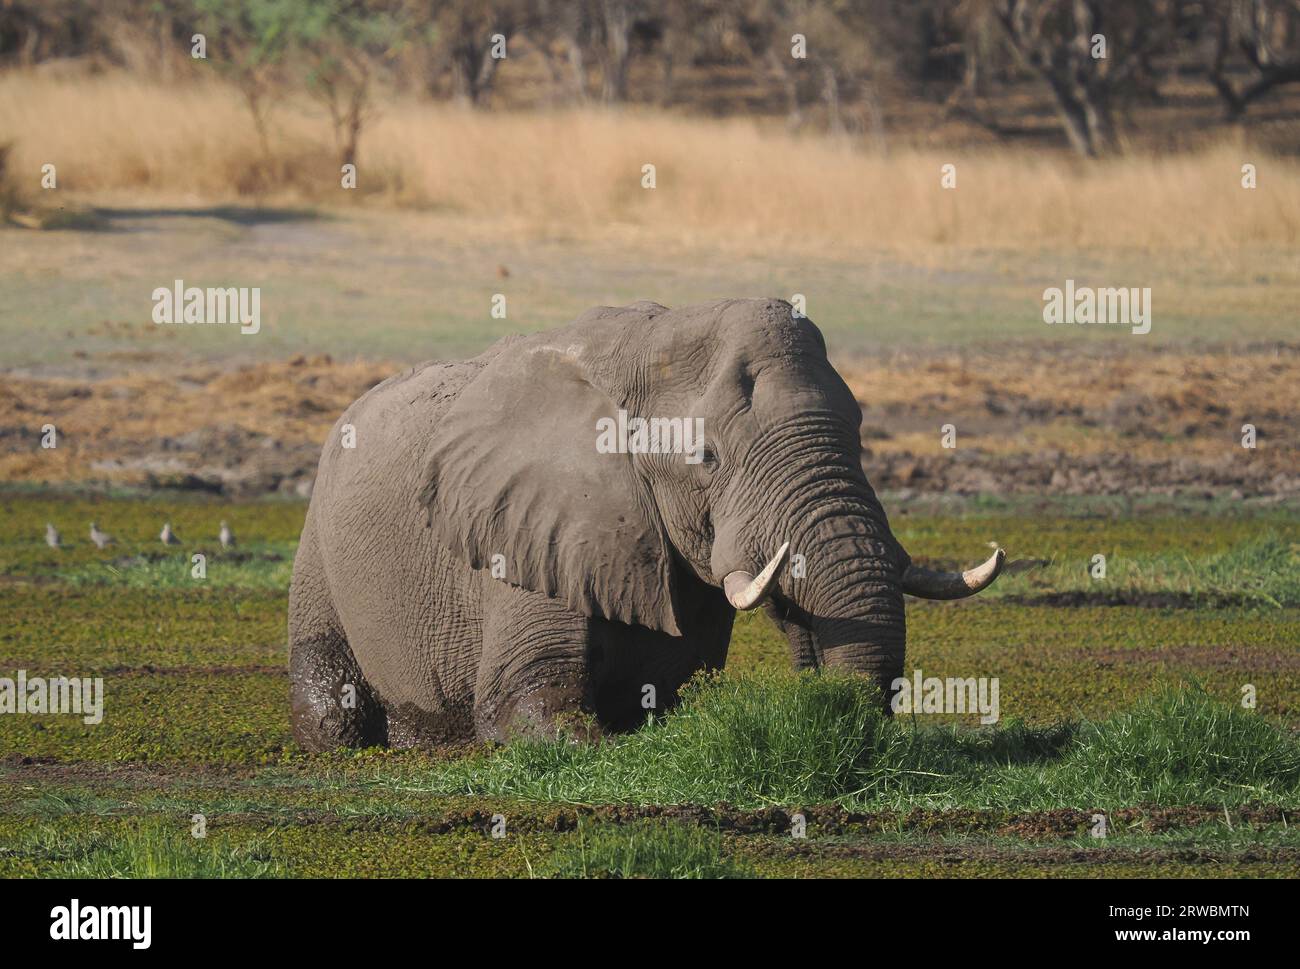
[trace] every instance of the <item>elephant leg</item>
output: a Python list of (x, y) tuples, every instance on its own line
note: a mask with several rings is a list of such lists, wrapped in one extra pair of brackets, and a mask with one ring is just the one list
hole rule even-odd
[(333, 607), (309, 516), (295, 562), (289, 600), (291, 723), (294, 739), (307, 751), (318, 752), (343, 747), (361, 747), (387, 744), (386, 720), (383, 706), (361, 673)]
[[(433, 713), (411, 704), (398, 706), (386, 705), (387, 727), (387, 742), (390, 747), (399, 748), (420, 747), (429, 748), (475, 740), (476, 734), (472, 705), (469, 701), (459, 702), (441, 697)], [(436, 686), (441, 696), (441, 685)]]
[(475, 690), (474, 717), (475, 733), (480, 740), (503, 740), (516, 735), (553, 735), (560, 726), (570, 726), (588, 734), (600, 732), (595, 728), (588, 660), (588, 619), (571, 611), (563, 602), (491, 580), (485, 582), (483, 601), (483, 647)]
[(631, 627), (606, 620), (593, 620), (590, 656), (594, 702), (600, 723), (611, 732), (625, 732), (640, 728), (652, 717), (664, 714), (677, 706), (681, 698), (681, 689), (694, 674), (702, 670), (718, 670), (725, 662), (731, 616), (727, 616), (725, 629), (721, 625), (708, 636), (693, 627), (681, 638), (643, 627)]

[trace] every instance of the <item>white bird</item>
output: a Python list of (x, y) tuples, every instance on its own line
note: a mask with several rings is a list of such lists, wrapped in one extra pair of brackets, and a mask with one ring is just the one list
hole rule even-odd
[(220, 524), (219, 539), (220, 543), (223, 548), (231, 548), (235, 543), (235, 537), (228, 525), (226, 521), (222, 520)]
[(90, 537), (92, 541), (98, 548), (102, 549), (111, 544), (115, 544), (115, 539), (110, 535), (101, 531), (98, 527), (97, 523), (92, 521), (90, 525)]
[(46, 529), (46, 541), (47, 545), (53, 548), (57, 548), (61, 546), (61, 536), (57, 529), (51, 523), (47, 522)]
[(182, 544), (180, 540), (175, 534), (172, 529), (170, 522), (166, 522), (159, 536), (162, 543), (166, 545), (177, 545)]

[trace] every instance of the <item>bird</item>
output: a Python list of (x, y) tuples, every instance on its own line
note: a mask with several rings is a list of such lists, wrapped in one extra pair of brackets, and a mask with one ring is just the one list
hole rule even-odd
[(57, 529), (51, 523), (47, 522), (46, 529), (46, 541), (47, 545), (53, 548), (59, 548), (61, 545), (61, 536)]
[(181, 544), (180, 539), (175, 534), (172, 529), (170, 522), (166, 522), (159, 536), (162, 543), (166, 545), (177, 545)]
[(115, 539), (110, 535), (101, 531), (98, 527), (97, 523), (92, 521), (90, 525), (90, 537), (92, 541), (98, 548), (102, 549), (111, 544), (115, 544)]
[(231, 548), (235, 543), (235, 536), (224, 519), (220, 524), (219, 539), (220, 543), (223, 548)]

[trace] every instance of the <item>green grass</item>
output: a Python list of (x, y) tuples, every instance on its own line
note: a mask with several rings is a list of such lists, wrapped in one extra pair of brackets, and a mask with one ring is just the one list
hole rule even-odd
[[(1298, 807), (1294, 728), (1300, 713), (1300, 609), (1292, 587), (1300, 522), (1287, 508), (1156, 501), (1142, 506), (1076, 499), (887, 501), (894, 527), (913, 554), (931, 561), (971, 562), (999, 540), (1012, 557), (1051, 559), (1048, 567), (1002, 578), (990, 593), (962, 603), (908, 602), (908, 666), (935, 676), (998, 676), (1003, 724), (974, 730), (969, 715), (880, 723), (868, 696), (829, 677), (793, 678), (784, 642), (761, 613), (738, 617), (725, 676), (664, 720), (616, 742), (592, 746), (531, 743), (466, 756), (378, 750), (304, 754), (289, 737), (285, 634), (288, 570), (306, 506), (300, 499), (239, 502), (201, 495), (152, 496), (0, 488), (0, 673), (99, 675), (105, 678), (105, 720), (95, 727), (64, 716), (7, 716), (0, 729), (0, 876), (44, 876), (82, 872), (225, 871), (301, 877), (464, 875), (517, 878), (558, 872), (576, 845), (574, 825), (615, 845), (642, 803), (691, 802), (785, 809), (834, 801), (868, 813), (838, 834), (811, 821), (806, 842), (781, 833), (719, 834), (707, 809), (670, 822), (721, 840), (720, 861), (761, 876), (1269, 876), (1295, 869), (1297, 849), (1286, 821), (1258, 832), (1238, 820), (1248, 804)], [(1224, 811), (1224, 822), (1192, 831), (1141, 831), (1141, 821), (1115, 822), (1107, 842), (1001, 832), (1021, 812), (1155, 810), (1194, 803)], [(1110, 593), (1164, 592), (1169, 600), (1109, 606), (1085, 571), (1094, 551), (1107, 553)], [(249, 559), (223, 555), (210, 539), (222, 517), (231, 522)], [(81, 539), (92, 517), (122, 543), (102, 552)], [(210, 552), (208, 581), (191, 581), (184, 563), (198, 548)], [(167, 517), (190, 546), (164, 550), (155, 535)], [(197, 812), (211, 819), (207, 842), (189, 845), (188, 818)], [(58, 523), (72, 547), (55, 551), (43, 545), (44, 521)], [(506, 839), (490, 838), (481, 822), (499, 811), (509, 819)], [(1257, 693), (1257, 713), (1234, 705), (1248, 683)], [(1161, 694), (1158, 685), (1186, 680), (1204, 688)]]
[(266, 817), (220, 818), (210, 814), (206, 839), (191, 838), (189, 816), (104, 817), (68, 816), (55, 823), (33, 823), (27, 818), (0, 818), (0, 877), (47, 878), (67, 877), (150, 878), (259, 878), (488, 877), (527, 878), (545, 864), (550, 852), (568, 836), (555, 833), (519, 835), (498, 839), (477, 830), (464, 829), (435, 834), (417, 829), (408, 822), (398, 824), (354, 823), (345, 818), (332, 818), (328, 824), (295, 823), (293, 819)]
[[(970, 564), (983, 556), (990, 541), (1003, 545), (1011, 559), (1045, 560), (1049, 565), (1002, 577), (983, 598), (1082, 591), (1102, 598), (1120, 593), (1171, 593), (1210, 605), (1225, 602), (1281, 606), (1300, 605), (1300, 517), (1286, 509), (1259, 509), (1231, 514), (1186, 503), (1175, 512), (1124, 514), (1130, 509), (1077, 501), (963, 503), (950, 507), (925, 502), (897, 509), (891, 520), (899, 540), (920, 560)], [(287, 589), (306, 505), (302, 500), (271, 499), (240, 503), (199, 495), (114, 497), (81, 493), (53, 494), (0, 488), (0, 577), (30, 581), (52, 580), (77, 587), (101, 584), (146, 589)], [(84, 535), (91, 519), (118, 539), (118, 544), (100, 551)], [(241, 543), (233, 550), (222, 550), (214, 539), (222, 518), (229, 521)], [(160, 545), (156, 534), (168, 519), (184, 541), (177, 549)], [(62, 530), (66, 548), (50, 549), (44, 543), (44, 522), (52, 521)], [(1089, 575), (1090, 559), (1099, 552), (1107, 557), (1107, 578), (1098, 581)], [(207, 557), (207, 577), (193, 578), (191, 556), (200, 551)]]
[(709, 803), (725, 801), (743, 805), (828, 802), (848, 793), (861, 775), (884, 731), (874, 698), (862, 683), (845, 677), (790, 675), (714, 678), (688, 687), (685, 702), (675, 711), (622, 740), (596, 744), (538, 740), (515, 742), (500, 754), (480, 761), (449, 765), (434, 787), (448, 793), (459, 791), (568, 802)]
[[(1038, 837), (1012, 834), (1003, 826), (1013, 813), (977, 819), (968, 812), (868, 815), (832, 831), (811, 820), (804, 839), (793, 838), (783, 826), (743, 832), (719, 826), (706, 811), (691, 819), (612, 819), (557, 814), (555, 806), (494, 799), (405, 798), (410, 813), (389, 816), (356, 811), (357, 801), (369, 801), (374, 790), (356, 780), (323, 803), (318, 789), (305, 786), (280, 807), (256, 810), (216, 788), (200, 789), (181, 776), (154, 779), (154, 787), (187, 789), (194, 805), (183, 809), (108, 772), (72, 782), (93, 785), (99, 796), (57, 779), (45, 783), (70, 810), (52, 815), (37, 812), (51, 800), (34, 792), (0, 812), (0, 877), (49, 877), (95, 869), (125, 877), (161, 867), (140, 859), (180, 854), (175, 872), (277, 877), (534, 877), (572, 873), (578, 832), (587, 835), (587, 872), (605, 878), (615, 867), (607, 859), (634, 860), (640, 877), (649, 877), (650, 858), (669, 856), (679, 864), (686, 853), (703, 869), (716, 858), (726, 874), (789, 877), (1120, 877), (1278, 877), (1294, 871), (1300, 860), (1300, 830), (1293, 823), (1249, 821), (1244, 812), (1216, 810), (1209, 820), (1172, 830), (1148, 828), (1141, 810), (1132, 817), (1114, 816), (1107, 839), (1088, 838), (1085, 824), (1072, 833)], [(209, 818), (208, 839), (189, 845), (190, 814), (202, 812)], [(647, 846), (649, 835), (619, 836), (620, 828), (675, 828)], [(507, 818), (507, 837), (492, 837), (486, 819), (498, 811)], [(207, 781), (247, 788), (251, 781), (227, 774)], [(121, 802), (113, 813), (102, 810), (112, 791)], [(662, 846), (669, 839), (687, 845), (680, 851)], [(404, 796), (385, 790), (390, 801)]]
[(514, 742), (495, 755), (433, 769), (427, 785), (431, 792), (481, 794), (584, 803), (731, 803), (739, 806), (796, 805), (837, 802), (859, 809), (1114, 807), (1142, 804), (1300, 804), (1300, 741), (1256, 714), (1229, 705), (1196, 688), (1169, 689), (1103, 721), (1032, 728), (1018, 721), (979, 731), (950, 727), (915, 727), (903, 718), (883, 719), (871, 688), (852, 676), (808, 674), (710, 678), (691, 685), (679, 710), (624, 739), (596, 744), (535, 740)]
[[(282, 549), (284, 558), (267, 569), (288, 569), (305, 507), (302, 501), (231, 502), (210, 497), (53, 495), (15, 489), (0, 492), (0, 671), (105, 676), (105, 721), (94, 728), (58, 715), (14, 718), (0, 734), (0, 755), (117, 762), (261, 764), (300, 757), (287, 731), (286, 588), (270, 580), (223, 585), (221, 560), (211, 561), (208, 581), (150, 584), (130, 577), (87, 578), (124, 550), (98, 550), (85, 541), (65, 550), (49, 550), (42, 542), (44, 521), (99, 521), (126, 542), (138, 540), (151, 553), (155, 525), (170, 516), (183, 537), (206, 534), (226, 517), (241, 535), (241, 551), (260, 541)], [(1256, 688), (1260, 712), (1282, 722), (1300, 715), (1300, 609), (1260, 602), (1215, 609), (1088, 605), (1029, 605), (997, 596), (1035, 573), (1003, 577), (987, 594), (960, 604), (908, 603), (909, 666), (934, 676), (999, 676), (1003, 715), (1043, 726), (1065, 719), (1101, 719), (1138, 701), (1154, 681), (1194, 677), (1216, 695), (1232, 697), (1248, 684)], [(1058, 554), (1086, 566), (1088, 548), (1151, 548), (1146, 561), (1188, 561), (1221, 584), (1279, 583), (1291, 573), (1283, 545), (1300, 539), (1295, 521), (1284, 511), (1259, 511), (1226, 517), (1158, 514), (1114, 517), (1069, 502), (1054, 502), (1038, 513), (1019, 507), (899, 514), (894, 523), (917, 556), (956, 559), (995, 535), (1017, 554)], [(728, 661), (729, 673), (789, 669), (786, 645), (764, 615), (748, 614), (737, 619)], [(1067, 586), (1027, 588), (1029, 603)], [(1113, 581), (1131, 554), (1110, 558)]]
[[(1116, 847), (1132, 850), (1156, 850), (1167, 851), (1192, 850), (1227, 854), (1240, 851), (1280, 849), (1300, 854), (1300, 826), (1288, 823), (1253, 826), (1234, 819), (1230, 811), (1224, 811), (1215, 822), (1152, 832), (1141, 828), (1130, 829), (1111, 820), (1104, 837), (1095, 836), (1086, 830), (1048, 840), (1027, 839), (999, 831), (973, 832), (956, 830), (940, 831), (916, 829), (873, 832), (870, 841), (876, 845), (895, 845), (918, 847), (963, 847), (980, 846), (1011, 851), (1031, 849), (1042, 844), (1101, 855)], [(820, 845), (852, 844), (863, 840), (850, 834), (815, 839)]]
[(993, 496), (919, 495), (901, 503), (887, 492), (882, 498), (896, 537), (915, 557), (972, 564), (987, 555), (989, 543), (995, 542), (1006, 549), (1009, 559), (1079, 560), (1082, 572), (1093, 554), (1106, 554), (1110, 566), (1115, 560), (1165, 556), (1184, 556), (1196, 560), (1251, 543), (1264, 534), (1273, 533), (1286, 543), (1300, 542), (1300, 517), (1294, 505), (1268, 506), (1222, 500), (1196, 500), (1149, 496), (1143, 499), (1128, 499), (1117, 496)]
[(1079, 728), (1066, 758), (1046, 777), (1048, 788), (1072, 793), (1077, 803), (1090, 797), (1093, 803), (1239, 803), (1249, 800), (1295, 804), (1300, 793), (1300, 740), (1242, 708), (1217, 701), (1198, 689), (1169, 690), (1143, 700), (1135, 708), (1098, 723), (1085, 723)]
[(6, 620), (0, 627), (0, 668), (89, 673), (108, 671), (117, 676), (149, 666), (158, 669), (190, 667), (196, 672), (214, 667), (279, 666), (285, 662), (287, 595), (284, 590), (215, 590), (210, 587), (172, 589), (162, 596), (150, 589), (91, 586), (71, 588), (55, 585), (0, 586), (0, 613)]
[(1300, 610), (1264, 608), (1146, 608), (1138, 606), (1027, 606), (1013, 602), (993, 600), (958, 604), (912, 604), (908, 610), (908, 668), (939, 676), (998, 676), (1002, 715), (1043, 724), (1066, 718), (1101, 719), (1138, 701), (1156, 682), (1193, 678), (1221, 697), (1240, 697), (1246, 685), (1255, 688), (1259, 710), (1275, 720), (1294, 724), (1300, 712), (1300, 657), (1294, 646), (1300, 639)]
[(571, 838), (551, 855), (543, 870), (545, 877), (560, 878), (732, 879), (752, 877), (751, 869), (724, 856), (722, 836), (708, 829), (642, 819), (627, 825), (581, 826)]
[(1225, 604), (1263, 605), (1278, 608), (1300, 606), (1300, 541), (1285, 538), (1270, 529), (1228, 548), (1208, 554), (1194, 555), (1182, 550), (1140, 554), (1122, 552), (1107, 554), (1105, 577), (1091, 575), (1091, 557), (1074, 559), (1063, 555), (1046, 566), (1000, 579), (989, 591), (989, 597), (1033, 597), (1047, 594), (1080, 593), (1101, 599), (1134, 601), (1143, 596), (1165, 596), (1194, 605), (1213, 607)]
[[(427, 237), (445, 238), (445, 228), (420, 216), (354, 212), (293, 223), (243, 227), (214, 216), (120, 219), (134, 229), (129, 253), (114, 232), (7, 233), (25, 251), (21, 268), (0, 270), (9, 312), (0, 318), (0, 336), (14, 365), (65, 362), (87, 352), (107, 367), (112, 350), (151, 351), (165, 362), (179, 354), (227, 361), (299, 353), (362, 354), (412, 363), (428, 358), (473, 355), (504, 333), (564, 325), (592, 306), (650, 298), (678, 306), (729, 296), (808, 296), (810, 315), (825, 332), (833, 356), (880, 352), (880, 348), (1038, 342), (1050, 344), (1115, 341), (1107, 328), (1052, 328), (1041, 323), (1041, 291), (1085, 269), (1096, 278), (1125, 278), (1137, 260), (1144, 280), (1163, 296), (1156, 324), (1143, 342), (1290, 339), (1292, 331), (1281, 308), (1293, 306), (1298, 286), (1292, 251), (1252, 250), (1235, 265), (1182, 253), (1175, 258), (1117, 248), (1107, 253), (947, 251), (938, 260), (872, 252), (841, 260), (802, 256), (780, 248), (764, 260), (720, 251), (628, 243), (513, 239), (494, 231), (490, 240), (459, 239), (455, 247), (430, 248)], [(257, 337), (241, 337), (221, 327), (175, 329), (153, 325), (137, 294), (173, 277), (179, 264), (196, 280), (259, 279), (275, 291)], [(500, 291), (509, 298), (509, 320), (492, 320), (485, 294)], [(285, 238), (315, 254), (308, 263), (286, 256)], [(104, 319), (130, 326), (110, 336), (99, 325)], [(512, 269), (505, 281), (494, 272), (501, 263)], [(1269, 286), (1252, 284), (1257, 274), (1268, 274)]]
[[(76, 492), (34, 494), (25, 489), (0, 489), (0, 514), (5, 521), (0, 536), (0, 577), (18, 581), (53, 581), (72, 586), (112, 585), (153, 590), (182, 590), (205, 588), (287, 589), (307, 503), (274, 498), (240, 503), (187, 493), (145, 496), (113, 496)], [(88, 539), (89, 522), (95, 521), (118, 542), (100, 550)], [(222, 519), (228, 522), (239, 540), (235, 549), (223, 550), (216, 538)], [(164, 547), (158, 539), (164, 521), (170, 521), (183, 542), (180, 546)], [(65, 547), (51, 550), (43, 541), (46, 521), (60, 529)], [(206, 556), (206, 576), (200, 580), (192, 575), (192, 556), (198, 552)]]
[(152, 820), (135, 829), (116, 832), (68, 833), (50, 825), (42, 826), (0, 849), (0, 855), (38, 863), (47, 877), (104, 879), (109, 878), (258, 878), (282, 876), (265, 847), (255, 842), (231, 846), (197, 838), (186, 832)]
[[(276, 546), (259, 542), (234, 551), (225, 551), (209, 546), (181, 552), (140, 551), (119, 555), (108, 561), (92, 562), (61, 570), (60, 580), (73, 587), (106, 584), (147, 590), (210, 588), (285, 589), (291, 580), (293, 557), (296, 546), (286, 543)], [(201, 554), (205, 560), (200, 566), (193, 558)]]
[[(1266, 509), (1229, 516), (1193, 510), (1127, 516), (1101, 513), (1086, 503), (1058, 502), (1036, 511), (1014, 503), (996, 510), (935, 508), (920, 513), (905, 507), (891, 519), (897, 536), (916, 558), (959, 566), (976, 562), (994, 540), (1007, 549), (1010, 560), (1028, 559), (1047, 564), (1001, 577), (983, 599), (1077, 594), (1099, 601), (1126, 601), (1136, 596), (1168, 595), (1187, 605), (1300, 606), (1300, 518), (1288, 510)], [(0, 490), (0, 509), (6, 520), (0, 535), (0, 577), (20, 581), (54, 581), (73, 587), (113, 586), (149, 590), (287, 590), (306, 503), (281, 499), (234, 504), (200, 496), (112, 498), (88, 495), (32, 495), (21, 489)], [(100, 551), (83, 534), (91, 519), (118, 539), (118, 544)], [(236, 549), (222, 550), (214, 539), (221, 519), (228, 519), (241, 541)], [(162, 547), (156, 536), (164, 520), (170, 520), (185, 543), (177, 548)], [(66, 548), (50, 549), (44, 543), (44, 522), (53, 521), (63, 532)], [(1106, 555), (1106, 578), (1094, 579), (1089, 570), (1093, 555)], [(192, 555), (206, 556), (206, 576), (194, 577)]]

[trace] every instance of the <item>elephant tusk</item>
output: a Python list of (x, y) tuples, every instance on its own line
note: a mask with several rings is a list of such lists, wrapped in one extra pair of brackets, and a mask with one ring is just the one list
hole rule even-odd
[(937, 571), (909, 564), (901, 580), (900, 586), (903, 592), (921, 598), (943, 600), (963, 598), (976, 594), (990, 585), (999, 575), (1005, 559), (1005, 551), (999, 547), (990, 558), (980, 566), (960, 573)]
[(767, 597), (776, 578), (777, 573), (786, 560), (790, 542), (786, 542), (756, 577), (742, 570), (733, 571), (726, 576), (723, 583), (724, 592), (731, 605), (738, 610), (745, 611), (755, 608)]

